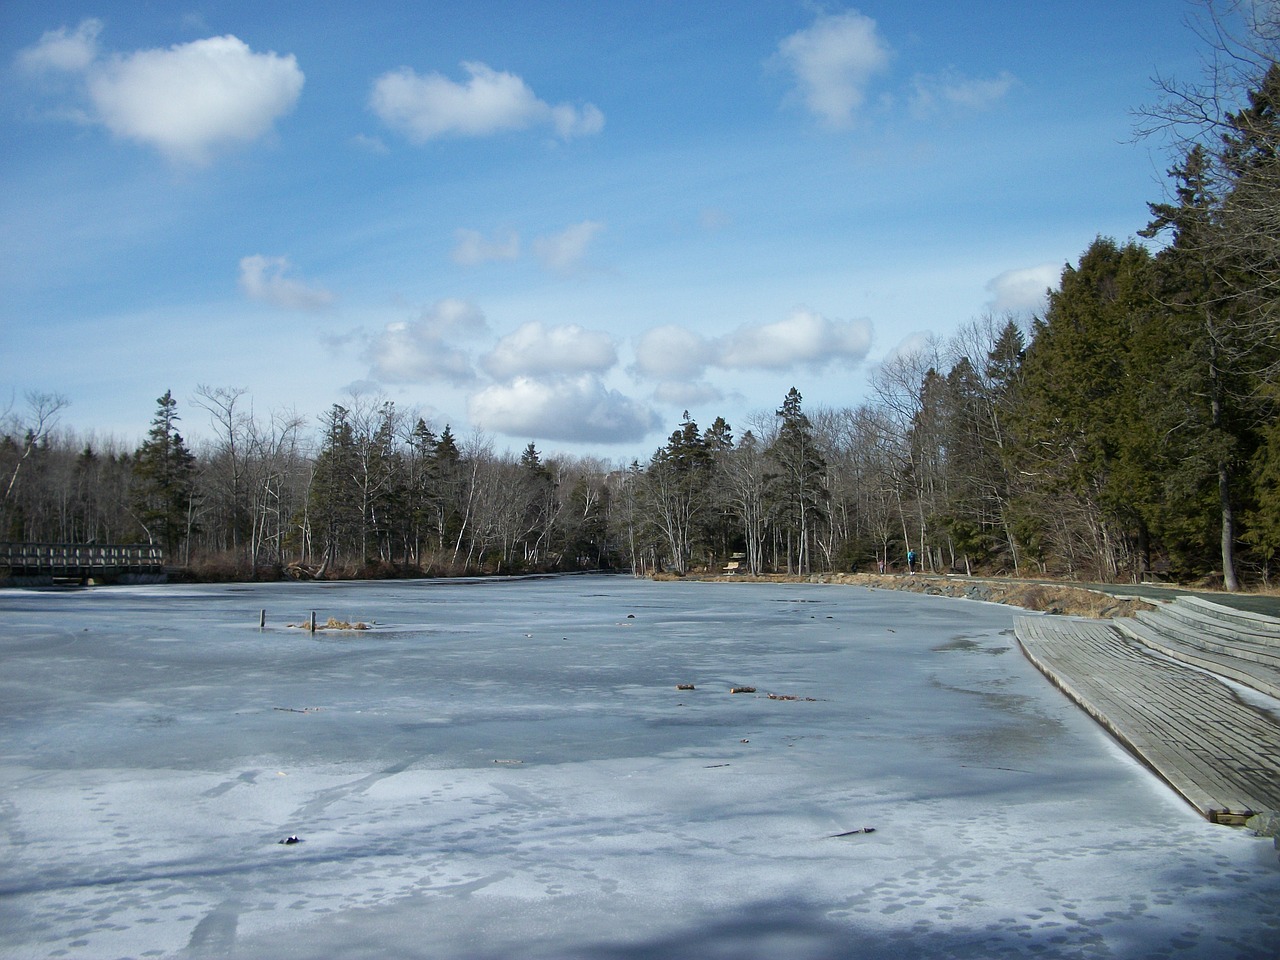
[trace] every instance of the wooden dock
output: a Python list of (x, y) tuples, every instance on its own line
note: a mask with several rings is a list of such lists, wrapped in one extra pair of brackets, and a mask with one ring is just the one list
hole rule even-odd
[(1131, 622), (1042, 616), (1017, 618), (1015, 632), (1025, 654), (1040, 670), (1203, 815), (1213, 822), (1239, 824), (1255, 813), (1280, 809), (1280, 715), (1241, 696), (1223, 677), (1274, 697), (1280, 695), (1280, 621), (1188, 598), (1181, 598)]

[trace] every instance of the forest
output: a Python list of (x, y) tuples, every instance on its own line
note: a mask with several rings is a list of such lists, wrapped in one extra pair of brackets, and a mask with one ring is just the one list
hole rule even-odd
[(0, 424), (0, 540), (36, 542), (159, 543), (172, 563), (205, 577), (390, 576), (610, 569), (681, 574), (733, 564), (748, 573), (900, 568), (909, 548), (929, 571), (1117, 581), (1211, 582), (1232, 590), (1272, 581), (1280, 534), (1280, 78), (1264, 33), (1253, 53), (1194, 86), (1165, 85), (1161, 102), (1146, 111), (1146, 133), (1173, 133), (1177, 156), (1165, 196), (1127, 242), (1099, 236), (1066, 267), (1041, 316), (979, 316), (951, 337), (885, 361), (872, 371), (870, 396), (855, 407), (806, 409), (796, 387), (748, 424), (696, 423), (687, 413), (649, 460), (624, 466), (593, 457), (543, 456), (531, 441), (517, 457), (480, 434), (462, 439), (380, 397), (352, 396), (315, 419), (279, 414), (259, 416), (241, 388), (204, 386), (190, 402), (211, 423), (212, 437), (193, 448), (183, 439), (178, 404), (169, 391), (159, 398), (147, 438), (135, 449), (82, 437), (61, 422), (66, 400), (56, 393), (31, 393), (9, 405)]

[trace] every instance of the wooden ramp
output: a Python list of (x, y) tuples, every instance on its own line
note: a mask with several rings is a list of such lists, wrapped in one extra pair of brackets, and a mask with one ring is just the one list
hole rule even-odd
[(1195, 667), (1145, 650), (1108, 622), (1044, 616), (1025, 616), (1016, 620), (1016, 635), (1028, 659), (1210, 821), (1239, 825), (1256, 812), (1280, 809), (1280, 718), (1265, 710), (1248, 704), (1226, 682)]
[(1238, 682), (1273, 697), (1280, 698), (1280, 634), (1271, 639), (1264, 634), (1247, 633), (1232, 626), (1231, 622), (1201, 609), (1200, 605), (1176, 601), (1151, 611), (1140, 612), (1135, 618), (1115, 620), (1114, 625), (1129, 638), (1166, 656)]

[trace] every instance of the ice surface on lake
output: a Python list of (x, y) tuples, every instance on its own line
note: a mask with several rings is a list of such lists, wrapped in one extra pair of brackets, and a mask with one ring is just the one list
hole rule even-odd
[[(1280, 868), (1271, 841), (1202, 821), (1024, 661), (1011, 634), (1014, 610), (987, 604), (823, 585), (648, 583), (619, 576), (522, 581), (185, 586), (0, 592), (0, 957), (449, 958), (731, 958), (1276, 957), (1280, 942)], [(317, 616), (375, 623), (367, 632), (308, 632), (288, 627)]]

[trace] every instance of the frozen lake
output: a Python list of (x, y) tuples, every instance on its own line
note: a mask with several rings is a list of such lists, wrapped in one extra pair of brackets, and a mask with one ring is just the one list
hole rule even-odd
[[(1280, 940), (1280, 867), (1271, 841), (1201, 820), (1042, 678), (1017, 650), (1009, 607), (840, 586), (672, 583), (593, 577), (522, 581), (183, 586), (0, 592), (0, 956), (7, 958), (513, 958), (822, 960), (903, 957), (1275, 958)], [(317, 616), (376, 623), (368, 632), (316, 633), (286, 627)]]

